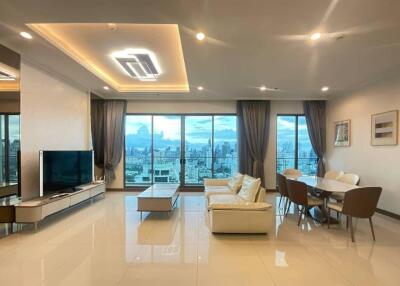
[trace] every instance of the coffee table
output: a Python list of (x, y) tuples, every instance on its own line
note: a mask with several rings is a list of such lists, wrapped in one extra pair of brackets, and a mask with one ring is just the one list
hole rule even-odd
[(137, 198), (138, 209), (137, 210), (141, 212), (141, 220), (142, 218), (142, 212), (166, 212), (170, 213), (173, 209), (176, 202), (179, 196), (179, 191), (178, 193), (179, 185), (177, 184), (155, 184), (150, 187), (138, 195)]

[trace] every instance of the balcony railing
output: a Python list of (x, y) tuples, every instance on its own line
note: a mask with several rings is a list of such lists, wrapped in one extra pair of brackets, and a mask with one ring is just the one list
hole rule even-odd
[[(303, 174), (304, 175), (315, 175), (317, 170), (317, 165), (318, 159), (314, 157), (299, 157), (297, 163), (297, 169), (299, 169)], [(278, 173), (282, 173), (285, 169), (291, 168), (295, 168), (295, 166), (296, 158), (292, 157), (277, 157), (277, 171)]]

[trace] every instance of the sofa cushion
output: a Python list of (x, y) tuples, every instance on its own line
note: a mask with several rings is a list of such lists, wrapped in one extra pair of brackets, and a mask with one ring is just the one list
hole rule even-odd
[(251, 202), (245, 201), (242, 197), (233, 194), (229, 195), (214, 195), (209, 198), (209, 209), (218, 210), (226, 209), (235, 210), (264, 210), (270, 208), (271, 206), (270, 204), (262, 202)]
[(254, 202), (261, 183), (261, 181), (259, 178), (257, 179), (247, 175), (245, 175), (243, 179), (242, 186), (238, 194), (238, 195), (246, 201), (250, 202)]
[(237, 193), (240, 189), (243, 181), (244, 175), (241, 174), (241, 173), (237, 173), (229, 179), (228, 184), (229, 188), (233, 191), (231, 192)]
[(227, 185), (225, 186), (205, 186), (204, 193), (205, 191), (205, 195), (208, 199), (211, 195), (226, 194), (234, 194), (228, 186)]

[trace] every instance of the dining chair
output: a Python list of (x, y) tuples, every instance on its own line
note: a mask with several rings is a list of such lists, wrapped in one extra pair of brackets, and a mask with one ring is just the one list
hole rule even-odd
[(357, 188), (346, 192), (344, 198), (343, 202), (328, 202), (327, 206), (328, 210), (328, 229), (330, 226), (330, 210), (332, 209), (338, 212), (342, 213), (347, 216), (347, 221), (346, 228), (350, 224), (352, 242), (355, 242), (354, 236), (354, 232), (353, 227), (352, 218), (368, 218), (369, 220), (371, 230), (373, 239), (375, 242), (375, 237), (372, 220), (372, 216), (373, 216), (377, 206), (382, 190), (382, 188), (378, 187), (365, 187), (363, 188)]
[(288, 201), (288, 197), (289, 197), (286, 184), (286, 177), (281, 174), (278, 173), (276, 178), (277, 184), (277, 188), (280, 194), (280, 198), (278, 208), (280, 208), (281, 203), (282, 199), (285, 199), (284, 215), (285, 213)]
[(336, 180), (343, 175), (344, 175), (344, 172), (342, 170), (338, 171), (334, 170), (330, 170), (325, 173), (324, 178), (327, 179)]
[(345, 173), (337, 179), (338, 181), (354, 185), (358, 185), (360, 181), (360, 177), (356, 174), (350, 173)]
[(288, 168), (290, 169), (286, 169), (281, 173), (285, 176), (300, 177), (302, 176), (302, 172), (299, 170), (292, 168)]
[[(351, 173), (347, 173), (342, 175), (336, 180), (338, 181), (353, 185), (358, 185), (360, 181), (360, 177), (358, 175)], [(344, 200), (344, 194), (342, 193), (331, 193), (333, 194), (329, 197), (333, 199), (334, 199), (339, 202)]]
[(304, 206), (300, 212), (298, 222), (298, 227), (300, 224), (301, 218), (304, 213), (305, 219), (307, 211), (313, 207), (317, 206), (321, 206), (325, 203), (322, 199), (309, 195), (307, 186), (305, 183), (289, 179), (287, 179), (286, 182), (289, 197), (290, 201), (300, 206)]

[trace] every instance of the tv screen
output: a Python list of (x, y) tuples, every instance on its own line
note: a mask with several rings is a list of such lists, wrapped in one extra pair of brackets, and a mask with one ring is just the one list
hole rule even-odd
[(93, 180), (93, 151), (42, 151), (41, 166), (41, 183), (42, 181), (41, 195), (46, 195), (54, 193), (67, 192), (73, 192), (75, 187), (92, 182)]

